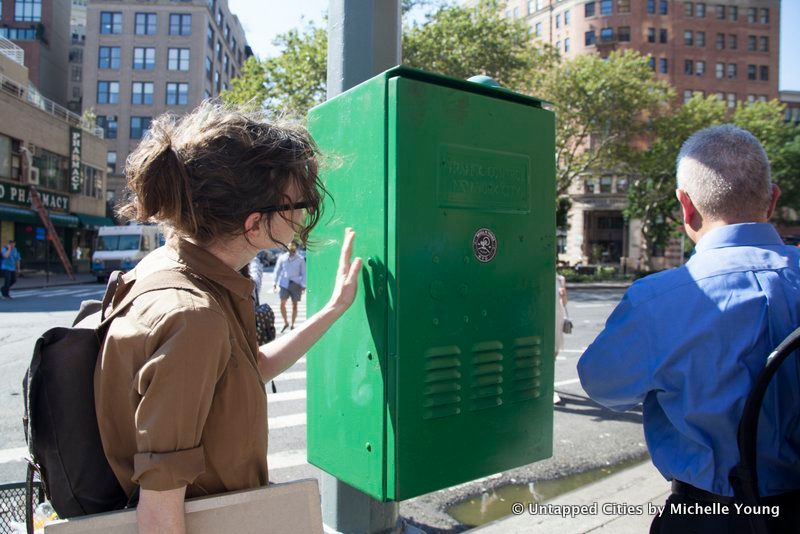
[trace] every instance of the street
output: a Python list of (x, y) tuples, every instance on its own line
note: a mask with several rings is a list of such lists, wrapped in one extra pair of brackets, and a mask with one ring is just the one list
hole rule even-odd
[[(443, 512), (444, 508), (469, 496), (508, 483), (552, 479), (598, 467), (610, 465), (642, 456), (646, 449), (641, 431), (641, 411), (618, 414), (602, 408), (588, 400), (578, 381), (576, 366), (579, 356), (601, 329), (607, 317), (623, 293), (623, 289), (585, 289), (571, 288), (568, 310), (575, 326), (572, 334), (565, 336), (565, 347), (556, 361), (556, 389), (566, 403), (555, 408), (554, 456), (550, 459), (481, 480), (406, 501), (401, 504), (401, 514), (429, 532), (456, 532), (463, 529)], [(23, 409), (21, 381), (37, 337), (49, 327), (70, 324), (82, 299), (102, 297), (103, 285), (88, 284), (37, 290), (22, 290), (13, 292), (14, 299), (0, 301), (0, 340), (4, 348), (0, 354), (0, 455), (0, 484), (25, 480), (25, 465), (21, 458), (26, 451), (21, 422)], [(320, 470), (306, 463), (306, 417), (305, 410), (306, 388), (305, 357), (276, 380), (277, 393), (269, 392), (269, 451), (270, 481), (279, 482), (320, 476)], [(272, 273), (266, 273), (261, 298), (272, 306), (276, 314), (278, 333), (283, 325), (276, 295), (272, 293)], [(305, 298), (300, 304), (299, 320), (305, 319)]]

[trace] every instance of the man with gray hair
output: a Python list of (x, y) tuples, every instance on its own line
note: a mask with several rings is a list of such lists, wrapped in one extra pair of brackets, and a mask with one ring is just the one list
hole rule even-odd
[[(672, 480), (672, 493), (662, 514), (654, 518), (650, 533), (694, 532), (713, 533), (749, 532), (748, 515), (735, 505), (728, 474), (739, 459), (736, 436), (745, 401), (770, 352), (800, 324), (800, 249), (784, 245), (773, 226), (768, 223), (781, 191), (770, 179), (769, 162), (763, 148), (752, 134), (730, 124), (698, 131), (684, 143), (677, 160), (677, 194), (687, 236), (696, 244), (694, 256), (682, 267), (651, 275), (633, 284), (609, 318), (604, 329), (579, 360), (578, 369), (583, 388), (594, 401), (619, 412), (643, 404), (644, 432), (653, 463), (667, 480)], [(800, 532), (800, 366), (796, 357), (785, 361), (766, 394), (758, 429), (759, 490), (765, 504), (780, 513), (766, 516), (771, 532)]]

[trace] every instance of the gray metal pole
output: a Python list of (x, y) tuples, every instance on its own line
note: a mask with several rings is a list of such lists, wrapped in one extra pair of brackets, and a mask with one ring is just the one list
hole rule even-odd
[[(389, 68), (399, 64), (401, 59), (401, 21), (400, 0), (331, 0), (329, 6), (327, 81), (327, 95), (329, 99)], [(359, 534), (390, 534), (398, 532), (398, 503), (383, 503), (323, 472), (321, 489), (323, 518), (326, 533)]]

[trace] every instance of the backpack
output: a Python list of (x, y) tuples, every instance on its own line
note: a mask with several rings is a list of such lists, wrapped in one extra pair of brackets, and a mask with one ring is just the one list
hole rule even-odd
[[(29, 450), (26, 498), (28, 530), (32, 530), (33, 474), (37, 471), (47, 497), (60, 518), (68, 518), (125, 508), (130, 502), (107, 461), (102, 445), (95, 410), (93, 385), (95, 369), (105, 336), (113, 319), (126, 310), (136, 298), (147, 292), (168, 288), (197, 291), (197, 287), (188, 281), (187, 275), (175, 270), (154, 272), (133, 284), (120, 283), (121, 274), (118, 270), (111, 275), (102, 301), (90, 300), (83, 302), (72, 327), (58, 327), (48, 330), (37, 340), (30, 365), (23, 380), (24, 404), (23, 427)], [(105, 312), (112, 303), (113, 311), (106, 317)]]

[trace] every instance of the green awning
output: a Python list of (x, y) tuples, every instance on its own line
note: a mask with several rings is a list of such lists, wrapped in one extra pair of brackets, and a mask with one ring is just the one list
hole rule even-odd
[(113, 220), (107, 217), (77, 213), (75, 213), (81, 225), (82, 226), (91, 229), (96, 229), (102, 226), (114, 226), (115, 224)]
[[(41, 221), (37, 212), (33, 210), (20, 207), (16, 207), (4, 205), (0, 205), (0, 219), (8, 220), (16, 222), (26, 223), (40, 225)], [(63, 213), (50, 212), (50, 218), (54, 226), (74, 228), (78, 227), (78, 218), (72, 215)]]

